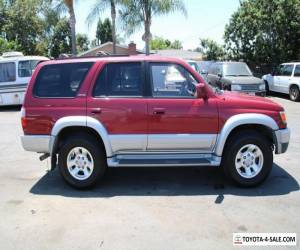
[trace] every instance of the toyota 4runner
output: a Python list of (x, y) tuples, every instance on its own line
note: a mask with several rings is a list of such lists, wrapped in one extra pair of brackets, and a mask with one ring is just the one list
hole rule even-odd
[(45, 62), (38, 65), (29, 84), (21, 114), (21, 118), (24, 134), (21, 138), (24, 150), (42, 153), (41, 160), (50, 156), (52, 169), (58, 166), (61, 174), (67, 183), (77, 188), (86, 188), (95, 184), (104, 174), (107, 168), (123, 167), (206, 166), (223, 167), (226, 174), (239, 185), (247, 187), (258, 185), (269, 175), (273, 164), (273, 152), (280, 154), (287, 150), (290, 136), (283, 107), (265, 98), (230, 92), (215, 92), (187, 62), (178, 59), (153, 56), (134, 56), (132, 57), (116, 57), (69, 59)]

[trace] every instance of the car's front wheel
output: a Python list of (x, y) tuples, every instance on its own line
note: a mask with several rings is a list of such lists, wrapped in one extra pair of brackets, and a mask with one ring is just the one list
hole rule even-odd
[(269, 140), (265, 136), (254, 131), (243, 131), (236, 134), (230, 138), (226, 145), (224, 156), (222, 164), (226, 174), (230, 178), (237, 184), (244, 187), (250, 187), (258, 185), (264, 181), (268, 176), (272, 168), (273, 162), (273, 155), (272, 146)]
[(60, 149), (58, 161), (59, 165), (60, 172), (65, 181), (72, 186), (76, 188), (81, 189), (88, 188), (96, 184), (99, 179), (103, 176), (107, 167), (106, 159), (104, 151), (100, 143), (92, 137), (87, 135), (83, 135), (79, 136), (69, 137)]

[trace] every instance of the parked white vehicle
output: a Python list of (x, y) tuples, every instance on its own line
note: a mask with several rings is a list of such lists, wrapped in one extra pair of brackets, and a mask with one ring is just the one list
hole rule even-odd
[(19, 105), (23, 103), (24, 95), (28, 84), (32, 75), (37, 64), (43, 61), (49, 60), (48, 58), (39, 56), (25, 56), (19, 52), (8, 52), (3, 54), (0, 58), (0, 106), (13, 105)]
[(278, 69), (273, 72), (272, 74), (265, 75), (261, 78), (265, 81), (267, 91), (272, 91), (282, 93), (289, 94), (292, 101), (300, 101), (300, 62), (294, 62), (290, 63), (284, 63), (280, 65)]

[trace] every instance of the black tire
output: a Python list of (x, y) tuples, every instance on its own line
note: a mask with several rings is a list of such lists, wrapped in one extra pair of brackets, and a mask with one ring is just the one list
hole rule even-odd
[[(77, 189), (86, 189), (91, 187), (95, 185), (104, 175), (107, 168), (106, 155), (103, 146), (96, 140), (92, 137), (83, 133), (82, 135), (71, 136), (67, 138), (62, 146), (59, 151), (58, 164), (61, 175), (66, 182), (73, 187)], [(90, 154), (92, 158), (93, 162), (93, 170), (88, 178), (83, 180), (79, 180), (73, 177), (68, 169), (67, 164), (68, 156), (71, 151), (77, 147), (81, 147), (87, 150)]]
[(290, 87), (290, 91), (289, 92), (290, 98), (291, 100), (296, 102), (300, 101), (300, 97), (299, 88), (295, 85), (294, 85)]
[[(267, 178), (271, 171), (273, 163), (273, 154), (272, 145), (270, 141), (263, 135), (252, 130), (245, 130), (235, 134), (231, 136), (226, 144), (223, 154), (222, 166), (227, 177), (234, 181), (238, 186), (245, 187), (252, 187), (256, 186), (260, 184)], [(256, 146), (261, 150), (263, 157), (263, 163), (260, 171), (256, 171), (259, 173), (257, 175), (251, 178), (245, 178), (239, 174), (235, 164), (236, 157), (239, 151), (248, 144), (252, 144)]]

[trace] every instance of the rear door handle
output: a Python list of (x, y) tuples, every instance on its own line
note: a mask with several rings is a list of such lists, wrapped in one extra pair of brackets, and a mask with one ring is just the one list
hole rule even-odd
[(92, 114), (100, 114), (102, 112), (101, 108), (93, 108), (91, 111)]
[(165, 114), (165, 109), (161, 108), (156, 108), (153, 110), (153, 114), (156, 115), (161, 115)]

